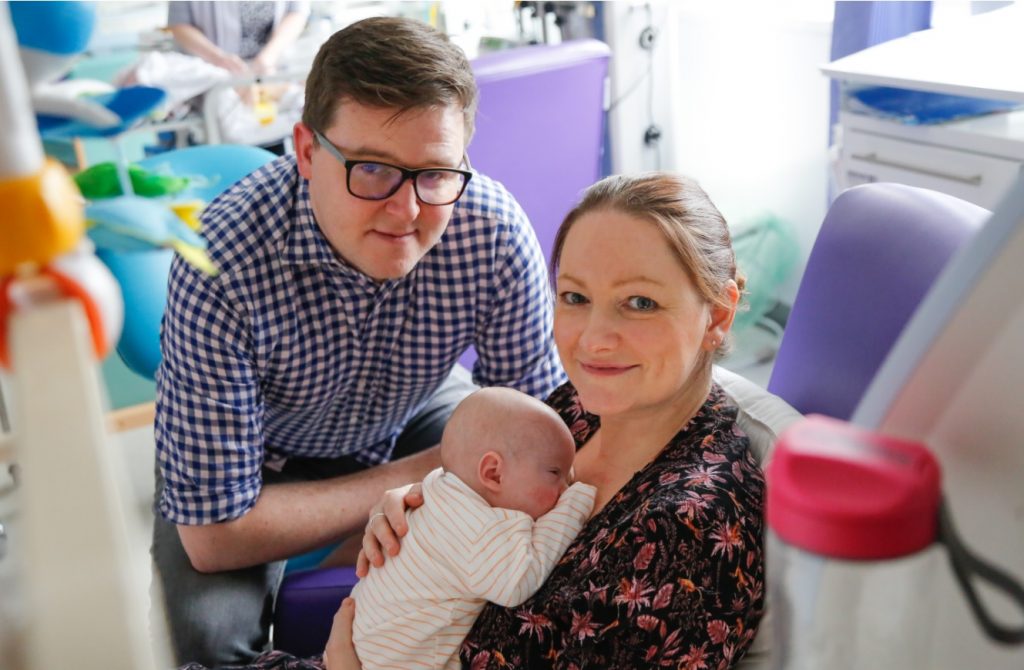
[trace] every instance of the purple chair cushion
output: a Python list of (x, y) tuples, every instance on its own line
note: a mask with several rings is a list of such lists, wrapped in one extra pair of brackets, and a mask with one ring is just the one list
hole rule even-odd
[(953, 253), (980, 228), (991, 212), (950, 195), (897, 184), (879, 183), (854, 187), (840, 194), (831, 206), (815, 242), (790, 315), (768, 387), (803, 414), (817, 413), (848, 420), (902, 329)]
[(300, 657), (310, 657), (323, 652), (331, 627), (334, 615), (343, 599), (348, 596), (358, 580), (353, 566), (297, 572), (285, 577), (278, 594), (274, 614), (274, 647)]

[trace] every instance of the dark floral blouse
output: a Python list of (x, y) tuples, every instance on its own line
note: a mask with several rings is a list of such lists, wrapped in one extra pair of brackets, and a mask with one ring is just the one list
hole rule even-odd
[[(460, 654), (464, 669), (632, 669), (644, 668), (717, 669), (731, 667), (749, 649), (765, 605), (762, 536), (764, 480), (744, 434), (735, 426), (737, 411), (716, 384), (701, 409), (654, 461), (640, 471), (587, 524), (537, 593), (517, 608), (487, 605), (463, 644)], [(600, 427), (598, 418), (583, 411), (574, 388), (568, 383), (554, 392), (549, 401), (571, 428), (579, 448)]]
[[(715, 384), (702, 408), (650, 464), (638, 472), (583, 529), (537, 594), (516, 608), (487, 605), (459, 651), (463, 667), (473, 670), (608, 669), (674, 668), (680, 670), (718, 670), (731, 667), (743, 656), (753, 639), (764, 608), (764, 574), (762, 540), (764, 478), (748, 447), (748, 440), (735, 424), (737, 410)], [(571, 428), (579, 448), (599, 428), (599, 418), (584, 411), (574, 388), (566, 383), (547, 400)], [(246, 667), (252, 670), (315, 670), (323, 667), (321, 658), (297, 659), (281, 652), (268, 652)], [(200, 670), (194, 663), (181, 670)]]

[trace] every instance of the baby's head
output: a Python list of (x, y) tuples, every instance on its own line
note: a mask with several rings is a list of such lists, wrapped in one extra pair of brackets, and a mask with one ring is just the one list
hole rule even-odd
[(459, 404), (445, 428), (441, 443), (441, 460), (445, 471), (453, 473), (480, 495), (492, 506), (520, 510), (535, 519), (550, 511), (570, 482), (570, 473), (575, 454), (575, 445), (570, 432), (556, 412), (536, 398), (508, 388), (490, 387), (474, 392)]

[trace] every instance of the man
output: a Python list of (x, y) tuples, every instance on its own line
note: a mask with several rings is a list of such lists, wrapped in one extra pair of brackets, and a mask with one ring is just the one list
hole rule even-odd
[(473, 128), (477, 89), (466, 56), (443, 35), (419, 22), (375, 17), (336, 32), (320, 49), (308, 78), (303, 121), (294, 128), (296, 156), (280, 158), (227, 191), (204, 213), (204, 233), (221, 274), (209, 279), (176, 259), (171, 272), (158, 383), (156, 430), (158, 473), (153, 553), (167, 603), (173, 645), (179, 661), (199, 661), (210, 666), (246, 662), (265, 648), (273, 601), (285, 559), (362, 531), (369, 506), (388, 488), (415, 481), (440, 464), (435, 446), (454, 406), (474, 388), (455, 361), (471, 343), (479, 353), (472, 380), (481, 385), (508, 385), (542, 398), (564, 379), (551, 342), (551, 305), (543, 257), (524, 212), (500, 185), (470, 170), (465, 151)]

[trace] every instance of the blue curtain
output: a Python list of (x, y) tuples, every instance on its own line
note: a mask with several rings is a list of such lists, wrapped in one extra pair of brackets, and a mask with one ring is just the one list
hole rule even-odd
[[(931, 23), (932, 2), (928, 1), (858, 1), (840, 0), (835, 3), (832, 33), (831, 60), (835, 60), (874, 45), (900, 37), (913, 32), (929, 28)], [(830, 115), (829, 133), (837, 119), (839, 99), (838, 81), (833, 80), (831, 84)]]

